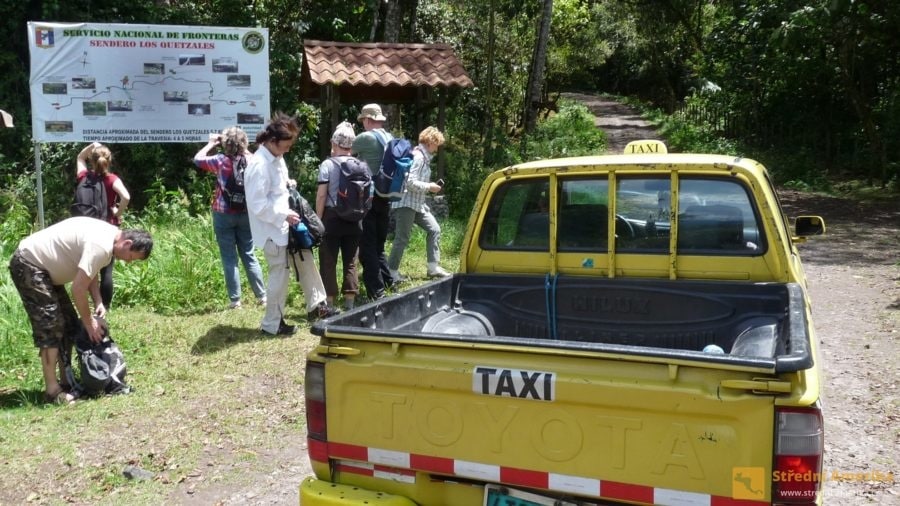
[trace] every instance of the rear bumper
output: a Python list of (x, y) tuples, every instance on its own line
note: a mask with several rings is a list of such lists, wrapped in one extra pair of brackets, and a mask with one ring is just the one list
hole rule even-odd
[(308, 477), (301, 483), (299, 491), (300, 505), (306, 506), (417, 506), (414, 502), (404, 497), (363, 489), (358, 487), (339, 484), (317, 479), (313, 477)]

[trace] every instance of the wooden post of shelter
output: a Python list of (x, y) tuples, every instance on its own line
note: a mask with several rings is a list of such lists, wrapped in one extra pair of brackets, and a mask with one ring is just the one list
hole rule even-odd
[(425, 112), (423, 109), (423, 90), (420, 86), (415, 89), (415, 130), (412, 135), (414, 141), (418, 139), (418, 134), (426, 127)]
[[(441, 132), (445, 132), (446, 128), (446, 101), (447, 89), (444, 87), (438, 87), (438, 110), (437, 127)], [(438, 174), (438, 179), (443, 179), (446, 175), (446, 156), (440, 153), (444, 150), (440, 150), (437, 162)]]

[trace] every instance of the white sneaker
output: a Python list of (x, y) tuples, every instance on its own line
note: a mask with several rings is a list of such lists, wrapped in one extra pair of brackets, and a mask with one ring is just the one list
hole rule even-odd
[(267, 296), (266, 298), (265, 296), (258, 300), (258, 305), (261, 306), (266, 306), (267, 302)]
[(435, 263), (434, 265), (429, 265), (427, 272), (427, 276), (431, 278), (443, 277), (447, 277), (451, 275), (451, 273), (447, 271)]
[(241, 307), (241, 303), (240, 300), (235, 300), (237, 301), (231, 301), (228, 306), (229, 309), (237, 309)]

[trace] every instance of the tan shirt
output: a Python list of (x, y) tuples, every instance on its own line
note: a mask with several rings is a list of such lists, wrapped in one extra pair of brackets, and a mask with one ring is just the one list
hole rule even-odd
[(74, 280), (79, 269), (85, 272), (88, 277), (93, 279), (101, 269), (113, 260), (113, 246), (119, 231), (117, 227), (98, 219), (87, 217), (73, 217), (60, 222), (28, 236), (19, 243), (19, 248), (25, 260), (48, 271), (52, 280), (55, 285), (64, 285)]

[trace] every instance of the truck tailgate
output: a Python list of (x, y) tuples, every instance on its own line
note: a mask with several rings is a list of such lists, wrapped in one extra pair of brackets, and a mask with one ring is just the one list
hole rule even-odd
[(772, 466), (774, 402), (773, 396), (719, 387), (724, 380), (753, 380), (753, 372), (667, 364), (592, 352), (547, 353), (542, 349), (471, 343), (443, 346), (440, 341), (400, 342), (372, 341), (332, 336), (328, 344), (359, 353), (316, 357), (324, 362), (327, 411), (327, 444), (310, 441), (313, 460), (332, 459), (343, 472), (341, 483), (353, 483), (353, 467), (384, 466), (402, 494), (424, 505), (438, 481), (447, 480), (501, 483), (511, 487), (550, 490), (567, 495), (652, 504), (755, 504), (751, 502), (730, 502), (736, 469), (755, 468), (769, 476)]

